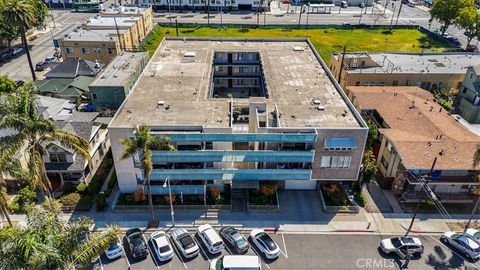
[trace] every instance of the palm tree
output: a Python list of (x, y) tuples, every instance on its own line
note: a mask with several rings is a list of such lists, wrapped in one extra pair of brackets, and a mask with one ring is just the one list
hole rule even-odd
[(152, 159), (152, 150), (162, 150), (175, 151), (175, 147), (171, 143), (171, 142), (168, 138), (162, 137), (153, 136), (149, 127), (143, 125), (136, 128), (135, 131), (135, 138), (128, 138), (121, 140), (121, 144), (123, 145), (124, 149), (121, 157), (119, 158), (122, 160), (131, 157), (139, 152), (140, 156), (143, 170), (143, 186), (147, 185), (149, 194), (148, 198), (149, 202), (151, 218), (152, 223), (155, 220), (154, 213), (152, 197), (150, 185), (150, 181), (149, 177), (151, 172), (153, 168)]
[(32, 80), (35, 81), (36, 77), (33, 65), (28, 46), (26, 35), (26, 31), (36, 22), (35, 13), (35, 8), (29, 1), (25, 0), (2, 0), (0, 7), (0, 14), (4, 19), (7, 25), (11, 25), (13, 27), (17, 27), (20, 31), (22, 41), (24, 48), (26, 52), (29, 65), (32, 76)]
[(9, 199), (6, 188), (4, 186), (0, 186), (0, 217), (5, 217), (7, 220), (11, 228), (13, 225), (9, 215), (9, 206), (10, 204)]
[(476, 168), (480, 163), (480, 144), (477, 144), (476, 149), (473, 156), (473, 167)]
[(13, 134), (0, 138), (0, 147), (6, 157), (12, 157), (18, 154), (25, 156), (28, 165), (30, 186), (34, 189), (38, 188), (42, 193), (51, 196), (51, 185), (46, 173), (45, 164), (43, 158), (47, 153), (47, 148), (50, 142), (56, 142), (65, 147), (69, 148), (86, 159), (90, 159), (88, 141), (74, 134), (60, 129), (49, 119), (43, 119), (37, 111), (35, 96), (30, 89), (31, 85), (26, 85), (28, 86), (4, 98), (9, 101), (7, 105), (0, 106), (0, 129), (5, 128), (15, 130)]
[(59, 203), (52, 199), (48, 199), (39, 207), (30, 207), (27, 211), (27, 223), (26, 227), (12, 227), (0, 229), (0, 241), (2, 244), (2, 249), (0, 249), (0, 269), (76, 269), (76, 265), (88, 266), (94, 259), (100, 255), (114, 242), (118, 241), (118, 237), (121, 232), (117, 226), (109, 226), (106, 230), (89, 233), (89, 228), (93, 225), (93, 220), (85, 217), (66, 222), (62, 221), (60, 207)]

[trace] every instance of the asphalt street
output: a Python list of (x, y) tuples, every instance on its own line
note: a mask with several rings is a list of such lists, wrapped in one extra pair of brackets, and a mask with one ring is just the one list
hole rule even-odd
[[(406, 262), (397, 257), (384, 254), (378, 249), (381, 239), (393, 236), (370, 235), (322, 234), (271, 234), (281, 250), (280, 256), (275, 260), (268, 260), (261, 256), (262, 264), (262, 269), (282, 269), (286, 270), (301, 269), (395, 269), (400, 269)], [(223, 251), (221, 255), (213, 256), (207, 253), (200, 240), (196, 235), (195, 239), (202, 249), (197, 257), (188, 260), (184, 258), (177, 252), (171, 260), (162, 264), (151, 251), (146, 260), (134, 261), (130, 256), (128, 246), (126, 250), (127, 255), (112, 261), (103, 256), (96, 261), (92, 268), (109, 270), (128, 269), (142, 270), (151, 269), (175, 269), (179, 270), (200, 269), (208, 269), (210, 261), (214, 258), (232, 253), (228, 248)], [(480, 269), (480, 263), (471, 263), (467, 261), (460, 255), (439, 241), (439, 236), (419, 236), (425, 247), (424, 255), (413, 258), (405, 269), (421, 270), (426, 269)], [(246, 255), (259, 255), (258, 250), (251, 247)], [(149, 240), (149, 234), (145, 234), (145, 238)], [(248, 232), (244, 232), (244, 236), (248, 236)]]

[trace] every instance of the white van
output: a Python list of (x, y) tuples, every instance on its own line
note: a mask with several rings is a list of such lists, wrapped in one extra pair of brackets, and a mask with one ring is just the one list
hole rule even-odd
[(246, 255), (228, 255), (222, 257), (218, 259), (214, 259), (211, 261), (210, 270), (222, 270), (226, 269), (233, 270), (261, 270), (261, 264), (260, 260), (258, 256)]

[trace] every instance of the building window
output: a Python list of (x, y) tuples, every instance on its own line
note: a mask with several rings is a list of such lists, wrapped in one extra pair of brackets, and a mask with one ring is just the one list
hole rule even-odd
[(74, 50), (72, 47), (66, 47), (65, 50), (67, 54), (73, 54)]
[(59, 162), (67, 162), (65, 153), (49, 153), (50, 158), (50, 162), (58, 163)]
[(469, 79), (472, 79), (474, 74), (472, 71), (469, 75)]
[(83, 48), (82, 46), (81, 50), (82, 54), (89, 54), (89, 48)]
[(97, 54), (101, 52), (101, 49), (99, 48), (93, 48), (93, 53), (96, 53)]
[(398, 80), (394, 80), (392, 83), (392, 86), (398, 86)]
[(360, 86), (360, 83), (362, 82), (358, 81), (355, 83), (355, 86)]
[(92, 99), (96, 99), (95, 100), (98, 98), (96, 93), (92, 93)]
[(350, 166), (351, 160), (351, 156), (322, 156), (321, 161), (321, 168), (349, 168)]
[(388, 168), (388, 164), (389, 165), (387, 160), (382, 156), (381, 161), (382, 166), (386, 169)]
[(411, 86), (412, 82), (411, 80), (407, 80), (405, 85), (407, 86)]
[(107, 50), (108, 54), (112, 54), (113, 53), (113, 49), (111, 48), (107, 48)]
[(380, 82), (379, 81), (378, 86), (384, 86), (387, 84), (384, 82)]
[(365, 61), (361, 61), (361, 66), (365, 66)]

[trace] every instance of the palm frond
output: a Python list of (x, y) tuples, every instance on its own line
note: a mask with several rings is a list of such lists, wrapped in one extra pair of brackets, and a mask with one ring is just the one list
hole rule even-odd
[(41, 154), (34, 147), (29, 150), (28, 162), (28, 166), (30, 174), (28, 180), (32, 188), (37, 189), (37, 188), (43, 192), (48, 192), (52, 189), (50, 183), (45, 183), (43, 179), (43, 171), (44, 161)]
[(73, 252), (73, 264), (79, 263), (85, 266), (91, 263), (94, 258), (95, 258), (110, 246), (114, 242), (118, 241), (118, 237), (121, 232), (120, 228), (117, 226), (109, 226), (105, 231), (97, 232), (90, 234), (88, 239)]
[(81, 137), (75, 134), (62, 130), (55, 130), (53, 134), (52, 135), (52, 139), (57, 140), (64, 146), (73, 149), (76, 153), (80, 155), (84, 158), (88, 160), (91, 158), (89, 152), (89, 145), (88, 141)]
[(165, 137), (153, 136), (153, 138), (151, 144), (151, 149), (154, 150), (161, 150), (172, 151), (176, 151), (176, 149), (174, 145), (172, 143), (170, 139), (171, 138)]
[(137, 153), (138, 149), (137, 144), (137, 140), (136, 142), (135, 138), (124, 138), (126, 139), (122, 139), (120, 142), (123, 146), (123, 151), (120, 157), (120, 160), (123, 160), (131, 157), (135, 154)]

